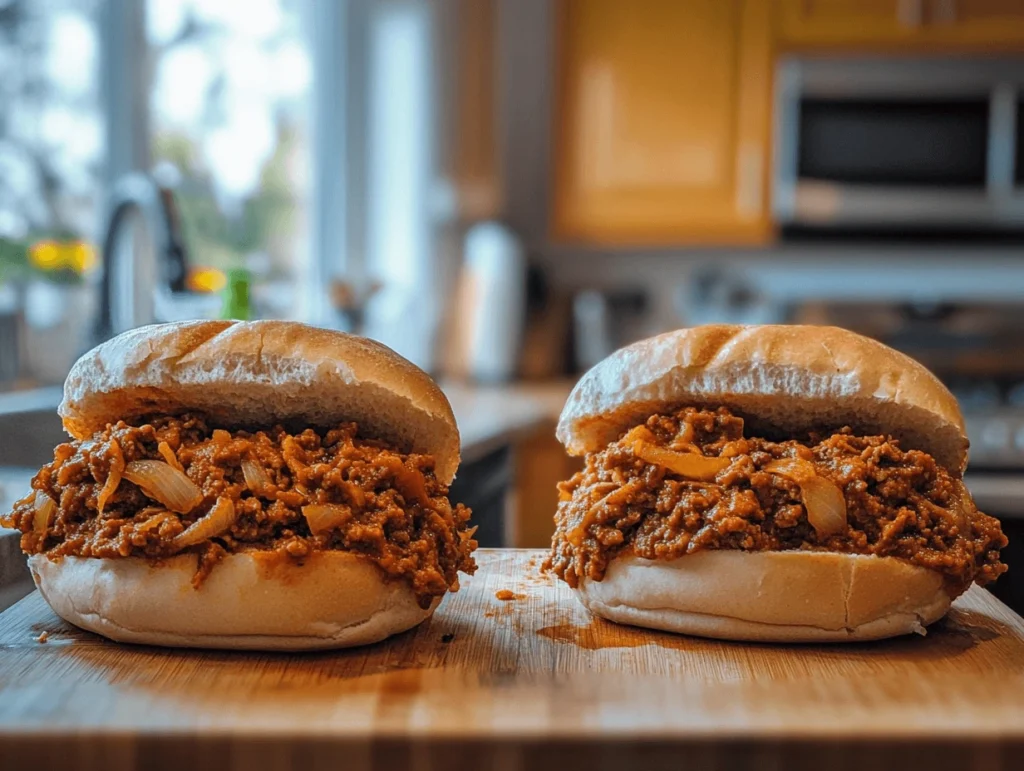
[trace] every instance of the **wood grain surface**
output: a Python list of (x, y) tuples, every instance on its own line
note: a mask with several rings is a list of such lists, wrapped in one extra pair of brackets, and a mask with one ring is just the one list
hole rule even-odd
[(480, 570), (422, 626), (375, 647), (330, 653), (266, 655), (121, 646), (72, 628), (55, 617), (36, 592), (0, 615), (0, 768), (122, 769), (447, 768), (702, 768), (850, 768), (1008, 769), (1024, 767), (1024, 621), (982, 589), (973, 588), (926, 637), (913, 636), (880, 643), (833, 646), (778, 646), (716, 642), (633, 629), (591, 619), (562, 584), (538, 572), (542, 551), (496, 550), (479, 552)]

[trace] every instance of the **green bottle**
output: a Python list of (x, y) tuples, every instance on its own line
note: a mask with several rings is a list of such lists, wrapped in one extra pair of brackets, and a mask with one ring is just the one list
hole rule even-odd
[(249, 271), (243, 268), (234, 268), (227, 271), (227, 282), (223, 291), (223, 303), (221, 311), (221, 319), (230, 320), (249, 320), (251, 316), (250, 293), (250, 276)]

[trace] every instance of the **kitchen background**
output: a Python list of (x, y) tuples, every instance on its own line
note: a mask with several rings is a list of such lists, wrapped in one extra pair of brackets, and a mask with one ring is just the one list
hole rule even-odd
[(983, 509), (1003, 519), (1011, 571), (995, 590), (1020, 612), (1024, 606), (1024, 0), (80, 0), (0, 0), (0, 460), (8, 501), (28, 468), (45, 461), (61, 431), (53, 412), (64, 375), (76, 357), (99, 340), (137, 324), (191, 317), (293, 318), (376, 336), (444, 380), (467, 442), (457, 493), (474, 506), (485, 545), (542, 546), (550, 533), (556, 481), (576, 467), (552, 438), (552, 424), (575, 375), (623, 343), (663, 330), (711, 321), (837, 323), (877, 337), (928, 363), (960, 396), (973, 446), (969, 484)]

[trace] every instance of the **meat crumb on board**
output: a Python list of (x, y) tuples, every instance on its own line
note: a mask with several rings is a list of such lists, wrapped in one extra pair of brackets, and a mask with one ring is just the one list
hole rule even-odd
[(501, 589), (495, 593), (495, 597), (499, 600), (504, 602), (524, 599), (525, 595), (516, 593), (508, 589)]

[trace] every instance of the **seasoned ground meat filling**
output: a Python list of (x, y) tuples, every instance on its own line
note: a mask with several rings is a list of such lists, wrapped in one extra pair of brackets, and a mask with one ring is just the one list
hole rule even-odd
[[(895, 557), (943, 573), (953, 591), (960, 592), (972, 582), (989, 583), (1007, 569), (999, 560), (999, 550), (1007, 543), (997, 520), (977, 511), (962, 485), (923, 451), (901, 449), (890, 436), (855, 436), (848, 427), (832, 434), (810, 435), (804, 440), (771, 441), (744, 436), (744, 421), (723, 408), (714, 411), (685, 408), (673, 414), (657, 415), (604, 450), (587, 456), (585, 469), (559, 486), (560, 497), (549, 567), (574, 587), (583, 576), (601, 581), (612, 558), (624, 551), (646, 559), (672, 559), (704, 549), (773, 550), (819, 550)], [(845, 499), (848, 523), (838, 531), (821, 537), (809, 521), (797, 482), (765, 468), (781, 459), (799, 459), (813, 463), (813, 472), (835, 483)], [(692, 462), (722, 466), (706, 474), (706, 481), (694, 480), (638, 457), (634, 438), (639, 430), (653, 447), (707, 456)]]
[[(460, 504), (453, 507), (447, 499), (448, 488), (434, 476), (434, 459), (427, 455), (401, 453), (383, 442), (358, 437), (358, 427), (351, 423), (321, 432), (311, 428), (294, 435), (280, 427), (254, 432), (212, 429), (200, 416), (157, 417), (134, 426), (122, 421), (87, 439), (57, 446), (53, 462), (42, 468), (32, 482), (35, 491), (0, 522), (22, 530), (22, 547), (27, 553), (104, 558), (136, 556), (159, 560), (184, 549), (199, 553), (198, 585), (224, 555), (249, 550), (268, 550), (299, 563), (316, 550), (343, 550), (368, 557), (390, 577), (409, 581), (422, 607), (458, 584), (457, 571), (471, 573), (476, 569), (471, 554), (476, 545), (468, 525), (470, 511)], [(170, 511), (135, 484), (122, 478), (111, 491), (107, 477), (138, 460), (153, 460), (179, 466), (202, 494), (202, 501), (184, 515)], [(191, 525), (215, 511), (220, 504), (233, 513), (230, 526), (215, 535), (183, 547), (179, 536)], [(36, 496), (46, 494), (57, 506), (46, 528), (39, 527)], [(321, 520), (307, 519), (307, 514), (319, 511)]]

